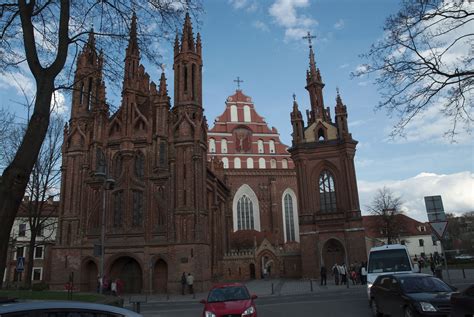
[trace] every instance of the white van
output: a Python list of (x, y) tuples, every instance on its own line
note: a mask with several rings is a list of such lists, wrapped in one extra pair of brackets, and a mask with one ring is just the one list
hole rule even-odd
[(379, 275), (399, 273), (418, 273), (419, 269), (418, 264), (413, 264), (410, 257), (406, 246), (399, 244), (391, 244), (378, 247), (372, 247), (369, 254), (369, 258), (367, 266), (367, 292), (370, 301), (370, 289), (375, 280)]

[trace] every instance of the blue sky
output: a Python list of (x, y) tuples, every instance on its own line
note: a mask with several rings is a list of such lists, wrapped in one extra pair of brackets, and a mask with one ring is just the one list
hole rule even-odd
[[(284, 143), (291, 145), (290, 111), (294, 92), (302, 112), (309, 107), (309, 98), (305, 86), (305, 73), (308, 66), (308, 42), (300, 38), (308, 31), (317, 36), (313, 41), (317, 65), (320, 69), (324, 83), (324, 100), (334, 116), (336, 87), (339, 87), (343, 101), (348, 107), (350, 132), (359, 143), (356, 155), (356, 165), (361, 205), (363, 212), (377, 189), (386, 185), (404, 200), (407, 214), (421, 220), (426, 220), (423, 197), (427, 195), (442, 195), (446, 212), (474, 211), (474, 145), (470, 137), (466, 135), (460, 137), (456, 145), (441, 137), (447, 123), (438, 112), (428, 112), (407, 129), (407, 137), (390, 140), (388, 134), (396, 119), (389, 119), (384, 111), (374, 112), (379, 96), (372, 78), (350, 79), (350, 73), (365, 61), (358, 56), (367, 51), (372, 43), (383, 36), (382, 24), (388, 15), (397, 12), (399, 1), (363, 0), (205, 0), (204, 4), (206, 13), (201, 17), (201, 25), (194, 24), (194, 31), (201, 32), (203, 44), (203, 100), (208, 123), (211, 128), (215, 117), (221, 114), (224, 109), (226, 98), (235, 92), (236, 84), (233, 80), (238, 76), (244, 81), (241, 85), (242, 90), (253, 99), (257, 110), (266, 120), (269, 125), (277, 128)], [(168, 43), (162, 43), (160, 49), (164, 59), (170, 92), (172, 92), (172, 46)], [(15, 87), (5, 77), (0, 80), (0, 100), (12, 100), (11, 90)], [(147, 71), (157, 83), (159, 77), (158, 70), (148, 67)], [(107, 97), (116, 103), (118, 93), (107, 90)], [(65, 106), (69, 109), (69, 101), (65, 98)], [(17, 90), (16, 97), (22, 98)]]

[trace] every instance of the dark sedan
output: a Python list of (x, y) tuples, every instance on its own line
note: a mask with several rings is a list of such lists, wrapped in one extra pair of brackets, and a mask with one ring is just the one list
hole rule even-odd
[(459, 293), (452, 294), (451, 299), (452, 310), (451, 313), (451, 317), (457, 317), (474, 316), (474, 284), (463, 291)]
[(449, 316), (451, 309), (450, 299), (451, 295), (455, 290), (441, 280), (430, 275), (422, 274), (394, 274), (392, 275), (383, 275), (378, 277), (371, 288), (371, 298), (370, 302), (374, 316), (382, 316), (386, 314), (393, 316), (403, 316), (407, 317), (420, 316)]

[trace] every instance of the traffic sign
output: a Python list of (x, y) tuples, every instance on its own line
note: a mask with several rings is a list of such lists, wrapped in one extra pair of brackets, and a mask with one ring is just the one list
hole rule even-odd
[(439, 222), (430, 222), (430, 225), (437, 237), (441, 240), (442, 240), (446, 230), (448, 222), (446, 221), (441, 221)]
[(437, 196), (428, 196), (424, 197), (427, 214), (429, 222), (441, 222), (446, 221), (446, 216), (445, 214), (441, 196), (439, 195)]
[(24, 271), (24, 262), (25, 258), (23, 257), (17, 257), (16, 271), (20, 273)]

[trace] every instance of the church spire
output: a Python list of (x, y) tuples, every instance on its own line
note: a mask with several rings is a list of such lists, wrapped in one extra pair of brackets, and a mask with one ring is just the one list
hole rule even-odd
[(125, 68), (123, 89), (130, 88), (132, 87), (133, 83), (132, 84), (133, 79), (136, 79), (138, 72), (140, 56), (138, 44), (137, 31), (137, 17), (135, 12), (133, 12), (130, 28), (128, 45), (126, 49), (125, 64)]
[(331, 121), (324, 106), (323, 96), (322, 91), (324, 84), (322, 81), (319, 69), (316, 66), (315, 58), (311, 39), (312, 40), (316, 36), (312, 36), (309, 31), (307, 35), (302, 38), (307, 39), (309, 44), (309, 68), (307, 71), (307, 84), (306, 88), (308, 91), (310, 96), (311, 108), (308, 125), (314, 122), (318, 119), (324, 121)]
[(296, 144), (300, 142), (304, 139), (304, 130), (303, 126), (304, 124), (301, 112), (299, 110), (295, 94), (293, 94), (293, 109), (290, 115), (293, 129), (292, 138), (293, 136), (293, 144)]
[(189, 13), (186, 13), (185, 22), (184, 22), (182, 38), (181, 43), (181, 52), (184, 52), (189, 50), (195, 53), (196, 49), (194, 42), (193, 30)]

